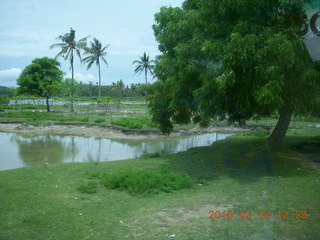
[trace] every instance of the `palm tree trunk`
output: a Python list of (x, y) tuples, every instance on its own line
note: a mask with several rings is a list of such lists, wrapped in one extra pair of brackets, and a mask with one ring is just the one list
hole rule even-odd
[(101, 96), (101, 76), (100, 63), (98, 62), (99, 76), (99, 87), (98, 100), (100, 100)]
[(147, 85), (147, 68), (145, 68), (145, 79)]
[[(72, 80), (70, 94), (71, 98), (71, 112), (74, 112), (74, 92), (73, 94), (74, 90), (74, 84)], [(73, 55), (73, 51), (72, 49), (71, 56), (71, 65), (72, 75), (72, 79), (73, 81), (74, 79), (74, 64), (73, 66), (74, 61), (72, 60), (74, 60)]]
[(275, 128), (269, 138), (269, 144), (270, 148), (279, 148), (281, 145), (285, 136), (291, 120), (293, 112), (292, 110), (284, 106), (279, 111), (279, 118)]

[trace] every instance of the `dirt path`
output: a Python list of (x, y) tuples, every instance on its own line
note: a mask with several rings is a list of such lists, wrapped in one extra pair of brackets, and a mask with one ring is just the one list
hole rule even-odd
[[(80, 124), (57, 124), (46, 126), (38, 126), (22, 124), (12, 123), (5, 124), (1, 122), (0, 127), (0, 132), (9, 132), (22, 134), (35, 135), (45, 135), (49, 134), (62, 135), (81, 136), (90, 137), (104, 138), (119, 139), (148, 139), (166, 137), (157, 130), (128, 130), (112, 126), (99, 126)], [(217, 132), (237, 132), (250, 131), (249, 129), (245, 129), (234, 127), (220, 127), (200, 128), (196, 127), (196, 128), (189, 130), (181, 130), (173, 132), (170, 136), (175, 136), (192, 135), (208, 133)]]

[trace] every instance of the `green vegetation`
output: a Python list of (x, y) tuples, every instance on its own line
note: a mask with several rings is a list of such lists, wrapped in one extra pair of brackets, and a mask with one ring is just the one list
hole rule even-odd
[(84, 63), (87, 63), (87, 69), (90, 69), (93, 63), (94, 63), (98, 66), (99, 80), (99, 91), (98, 98), (100, 101), (101, 95), (101, 67), (100, 63), (101, 61), (105, 63), (108, 67), (108, 64), (105, 58), (105, 57), (107, 54), (106, 50), (108, 47), (108, 45), (104, 47), (102, 47), (102, 45), (98, 39), (94, 38), (94, 41), (90, 43), (90, 48), (88, 47), (85, 48), (85, 55), (90, 55), (86, 57), (83, 60)]
[(47, 112), (50, 112), (49, 98), (56, 92), (58, 92), (61, 86), (62, 79), (63, 73), (59, 68), (60, 64), (59, 62), (55, 60), (50, 58), (45, 57), (43, 58), (38, 58), (33, 60), (31, 64), (26, 67), (22, 72), (17, 80), (17, 84), (19, 85), (19, 89), (18, 89), (20, 93), (29, 94), (35, 96), (44, 97), (46, 100)]
[(269, 117), (277, 114), (278, 121), (269, 138), (270, 147), (280, 147), (293, 115), (318, 115), (320, 111), (320, 73), (319, 62), (313, 61), (303, 41), (301, 29), (307, 25), (303, 7), (306, 1), (284, 1), (280, 0), (264, 1), (238, 0), (236, 5), (233, 1), (187, 0), (182, 4), (182, 8), (164, 7), (155, 16), (154, 32), (159, 45), (159, 50), (163, 53), (156, 59), (155, 74), (159, 80), (149, 89), (150, 110), (152, 117), (160, 126), (161, 132), (168, 133), (173, 130), (173, 122), (185, 124), (193, 121), (204, 126), (210, 124), (211, 119), (226, 120), (231, 123), (242, 125), (248, 120)]
[(77, 190), (81, 193), (85, 193), (92, 194), (97, 192), (97, 190), (98, 184), (95, 182), (87, 182), (87, 183), (82, 185), (77, 188)]
[[(55, 47), (62, 48), (56, 56), (56, 59), (61, 56), (66, 60), (70, 60), (71, 75), (71, 79), (74, 80), (74, 57), (75, 55), (79, 57), (80, 61), (82, 61), (81, 55), (80, 51), (85, 49), (85, 48), (87, 44), (87, 39), (88, 37), (83, 38), (79, 40), (76, 40), (76, 31), (71, 28), (69, 33), (63, 34), (65, 35), (61, 35), (56, 39), (58, 39), (62, 42), (55, 44), (51, 45), (50, 49), (57, 48)], [(71, 85), (71, 89), (72, 89), (70, 93), (71, 103), (71, 112), (75, 111), (74, 110), (74, 107), (73, 102), (74, 94), (73, 85)], [(73, 83), (73, 81), (70, 82)]]
[(111, 121), (112, 124), (115, 125), (131, 129), (142, 129), (143, 127), (148, 128), (154, 128), (155, 126), (156, 125), (152, 123), (150, 119), (146, 118), (119, 118), (121, 119)]
[(7, 95), (1, 94), (0, 95), (0, 107), (1, 105), (5, 105), (5, 106), (9, 104), (9, 97)]
[[(12, 240), (23, 239), (103, 239), (107, 236), (110, 239), (167, 239), (174, 234), (178, 240), (193, 239), (263, 239), (267, 237), (275, 239), (317, 239), (320, 234), (319, 225), (320, 218), (319, 209), (320, 166), (305, 151), (311, 142), (314, 156), (320, 157), (320, 129), (292, 129), (288, 131), (282, 150), (270, 150), (266, 137), (246, 136), (229, 138), (215, 143), (209, 147), (193, 148), (186, 152), (170, 155), (162, 155), (156, 158), (145, 158), (101, 163), (69, 164), (58, 164), (24, 168), (0, 172), (0, 239)], [(164, 167), (176, 180), (178, 176), (188, 176), (194, 183), (191, 188), (182, 189), (167, 193), (149, 187), (152, 178), (167, 179), (160, 173)], [(234, 219), (223, 218), (209, 219), (210, 211), (232, 211)], [(145, 189), (159, 194), (130, 194), (128, 188), (139, 193)], [(240, 211), (250, 211), (255, 219), (246, 214)], [(307, 220), (302, 215), (302, 211), (307, 211)], [(108, 179), (106, 189), (101, 183)], [(124, 178), (130, 178), (125, 187)], [(288, 219), (284, 219), (286, 212), (288, 212)], [(269, 210), (271, 219), (267, 218)], [(124, 187), (126, 191), (118, 191)], [(139, 185), (142, 189), (133, 187)]]
[(153, 72), (154, 66), (153, 64), (154, 62), (153, 60), (149, 60), (149, 55), (147, 55), (144, 51), (143, 56), (140, 56), (140, 60), (136, 60), (132, 63), (136, 65), (134, 72), (136, 73), (140, 73), (144, 71), (145, 75), (145, 84), (147, 84), (147, 76), (148, 70), (152, 76)]
[(146, 195), (154, 193), (166, 192), (168, 193), (173, 191), (191, 187), (193, 184), (193, 180), (189, 177), (185, 175), (175, 173), (167, 169), (163, 169), (159, 172), (148, 170), (126, 170), (118, 172), (105, 176), (102, 181), (105, 187), (112, 189), (118, 189), (129, 193), (133, 195)]

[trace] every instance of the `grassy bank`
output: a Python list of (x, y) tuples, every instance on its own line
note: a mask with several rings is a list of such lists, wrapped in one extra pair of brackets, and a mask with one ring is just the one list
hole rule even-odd
[[(316, 162), (320, 157), (320, 129), (306, 129), (302, 130), (289, 130), (284, 149), (270, 152), (263, 133), (238, 135), (215, 143), (209, 147), (195, 148), (183, 153), (104, 163), (66, 164), (48, 165), (0, 172), (0, 239), (112, 239), (171, 239), (217, 239), (317, 239), (320, 234), (319, 224), (320, 218), (319, 202), (320, 194), (320, 165)], [(168, 192), (152, 190), (150, 194), (133, 194), (122, 187), (107, 188), (106, 180), (116, 186), (116, 181), (111, 182), (110, 177), (123, 176), (123, 172), (145, 171), (149, 174), (155, 171), (157, 177), (164, 168), (176, 174), (176, 179), (185, 176), (192, 179), (192, 187)], [(215, 211), (215, 217), (219, 216), (218, 210), (223, 216), (219, 219), (209, 219), (210, 215), (209, 211)], [(143, 182), (137, 174), (133, 174), (136, 184)]]

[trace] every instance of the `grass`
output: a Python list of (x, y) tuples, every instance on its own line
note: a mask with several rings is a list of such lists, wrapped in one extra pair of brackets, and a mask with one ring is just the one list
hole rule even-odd
[(118, 189), (122, 191), (126, 191), (132, 195), (146, 195), (150, 194), (163, 192), (167, 192), (167, 193), (186, 188), (190, 188), (193, 184), (193, 180), (189, 177), (182, 174), (178, 174), (167, 169), (161, 169), (161, 171), (143, 170), (126, 170), (119, 172), (114, 173), (104, 176), (102, 180), (104, 186), (110, 189)]
[(132, 129), (152, 128), (154, 128), (157, 126), (153, 123), (152, 123), (150, 119), (145, 117), (144, 118), (140, 117), (141, 118), (122, 118), (115, 120), (113, 120), (111, 121), (112, 125), (120, 126), (125, 128)]
[[(189, 240), (224, 239), (317, 239), (320, 234), (319, 224), (320, 218), (319, 204), (320, 192), (320, 164), (308, 157), (310, 142), (313, 156), (319, 157), (320, 128), (316, 129), (298, 129), (290, 130), (283, 149), (272, 151), (268, 148), (265, 137), (258, 135), (231, 137), (215, 143), (209, 147), (193, 148), (186, 152), (170, 155), (161, 155), (155, 158), (143, 158), (103, 163), (61, 164), (25, 168), (0, 172), (0, 239), (12, 240), (31, 239), (169, 239), (171, 235), (175, 235), (174, 239)], [(149, 182), (149, 174), (159, 173), (164, 167), (176, 176), (188, 176), (194, 183), (191, 188), (182, 189), (167, 193), (160, 191), (156, 194), (146, 195), (133, 195), (124, 190), (106, 188), (100, 181), (109, 175), (113, 179), (133, 174), (133, 179), (145, 179), (141, 183)], [(209, 219), (210, 215), (209, 211), (221, 212), (221, 219)], [(233, 219), (223, 216), (223, 211), (231, 211)], [(303, 220), (304, 216), (302, 211), (307, 211), (307, 218)], [(288, 212), (288, 219), (283, 219), (286, 212)], [(136, 185), (131, 180), (127, 183)]]

